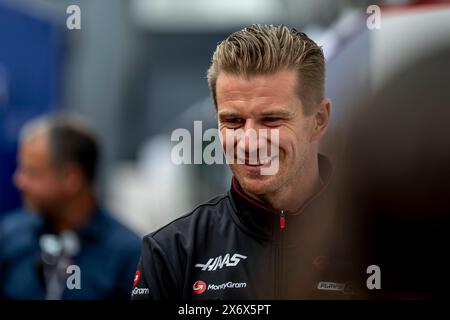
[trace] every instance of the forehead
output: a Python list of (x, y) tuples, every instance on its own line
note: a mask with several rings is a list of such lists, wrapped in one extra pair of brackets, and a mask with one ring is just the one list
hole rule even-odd
[(239, 105), (244, 103), (248, 109), (253, 103), (260, 107), (265, 105), (269, 106), (278, 104), (285, 105), (297, 98), (297, 72), (293, 70), (284, 70), (272, 74), (256, 75), (248, 77), (226, 73), (220, 73), (217, 79), (216, 86), (216, 93), (218, 108), (229, 107), (239, 107)]
[(21, 161), (33, 164), (50, 164), (49, 145), (48, 137), (44, 133), (36, 135), (24, 138), (20, 146), (20, 159)]

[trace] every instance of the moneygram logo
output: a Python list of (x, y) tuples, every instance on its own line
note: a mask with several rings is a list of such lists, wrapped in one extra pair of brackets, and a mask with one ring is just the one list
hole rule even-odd
[(217, 285), (213, 284), (209, 284), (207, 289), (210, 290), (221, 290), (226, 289), (241, 288), (245, 288), (247, 284), (248, 283), (240, 283), (226, 282), (228, 283), (224, 283)]
[(135, 295), (149, 295), (149, 293), (150, 293), (148, 288), (141, 288), (135, 287), (132, 292), (133, 297)]
[(194, 294), (201, 294), (205, 292), (206, 290), (210, 290), (217, 291), (215, 290), (233, 289), (246, 288), (247, 284), (247, 283), (243, 282), (243, 283), (228, 282), (220, 284), (208, 284), (208, 285), (203, 281), (200, 280), (195, 282), (193, 286), (193, 290)]
[(206, 292), (207, 287), (206, 283), (200, 280), (198, 281), (196, 281), (193, 286), (193, 290), (194, 294), (202, 294), (205, 290)]

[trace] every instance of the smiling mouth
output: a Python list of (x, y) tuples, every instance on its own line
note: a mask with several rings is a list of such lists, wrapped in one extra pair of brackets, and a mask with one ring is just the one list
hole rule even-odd
[(253, 163), (250, 162), (248, 158), (244, 159), (237, 159), (237, 164), (244, 164), (245, 166), (252, 167), (259, 167), (267, 165), (277, 158), (277, 156), (273, 156), (271, 157), (267, 157), (263, 159), (260, 159), (258, 162), (254, 163), (254, 161), (252, 161)]

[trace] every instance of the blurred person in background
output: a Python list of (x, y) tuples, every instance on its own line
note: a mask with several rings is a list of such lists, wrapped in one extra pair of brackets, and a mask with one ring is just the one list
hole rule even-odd
[[(238, 148), (244, 149), (244, 163), (238, 163), (234, 157), (230, 166), (233, 176), (229, 192), (200, 205), (187, 215), (144, 237), (141, 258), (134, 284), (133, 299), (181, 300), (200, 299), (277, 299), (322, 298), (345, 299), (354, 297), (355, 292), (351, 287), (350, 266), (343, 250), (344, 240), (339, 236), (341, 219), (335, 217), (330, 192), (332, 167), (327, 157), (318, 153), (318, 142), (325, 132), (329, 123), (331, 103), (324, 95), (325, 62), (321, 48), (305, 34), (285, 26), (253, 25), (229, 36), (216, 47), (207, 76), (216, 108), (219, 129), (223, 138), (223, 148), (227, 151), (225, 130), (245, 130), (243, 138), (235, 137), (231, 147), (238, 156)], [(264, 128), (269, 131), (266, 144), (259, 142), (252, 146), (247, 132)], [(274, 144), (271, 155), (262, 156), (258, 151), (274, 141), (272, 133), (279, 132), (279, 141)], [(272, 166), (275, 162), (279, 163), (278, 171), (264, 176), (261, 170)], [(249, 158), (257, 152), (258, 156), (256, 163)]]
[(426, 56), (418, 59), (390, 78), (352, 117), (348, 126), (347, 144), (341, 165), (342, 181), (341, 197), (346, 203), (343, 211), (351, 215), (346, 218), (352, 221), (358, 240), (354, 245), (358, 249), (361, 266), (377, 265), (380, 269), (381, 289), (370, 291), (370, 298), (407, 299), (448, 297), (449, 244), (450, 212), (450, 46), (433, 52), (429, 50)]
[(98, 203), (94, 193), (94, 182), (97, 169), (99, 150), (98, 142), (93, 132), (80, 119), (63, 116), (51, 116), (30, 121), (24, 126), (21, 133), (17, 169), (14, 175), (14, 182), (22, 195), (24, 208), (5, 217), (0, 224), (0, 297), (8, 299), (129, 299), (131, 292), (131, 284), (139, 256), (139, 238), (133, 233), (110, 216)]

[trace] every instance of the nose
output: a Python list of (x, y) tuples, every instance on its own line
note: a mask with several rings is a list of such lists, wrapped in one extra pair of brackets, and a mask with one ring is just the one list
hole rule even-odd
[(243, 135), (238, 138), (238, 146), (242, 149), (248, 154), (251, 154), (257, 152), (258, 148), (258, 133), (256, 124), (254, 120), (252, 119), (248, 119), (245, 124), (244, 129), (243, 127), (244, 131)]

